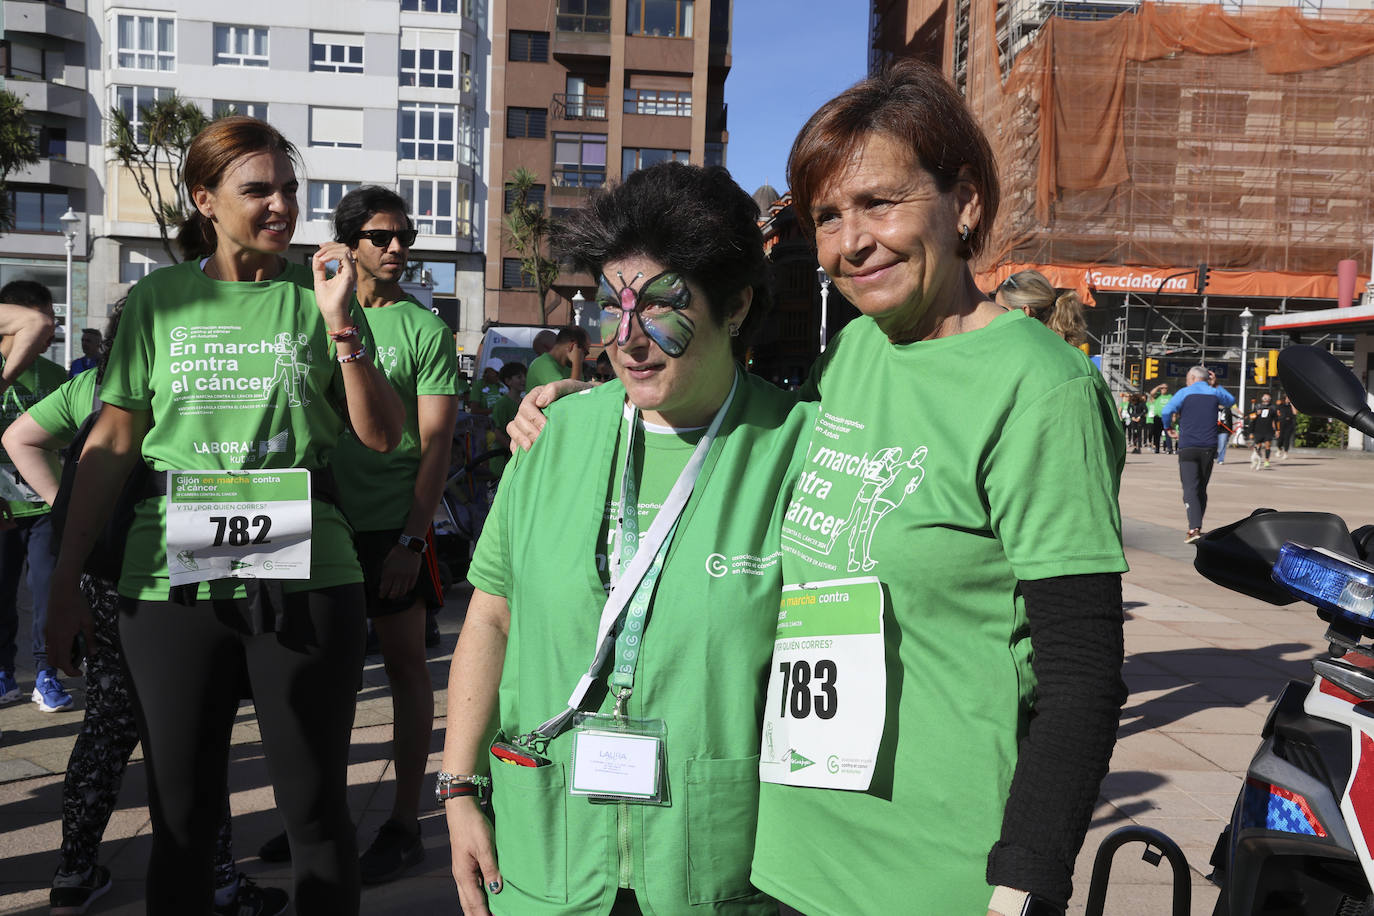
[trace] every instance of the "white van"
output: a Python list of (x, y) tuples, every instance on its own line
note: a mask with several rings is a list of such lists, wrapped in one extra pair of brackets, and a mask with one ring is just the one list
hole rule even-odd
[(473, 385), (477, 388), (487, 366), (498, 369), (507, 362), (516, 361), (528, 367), (536, 356), (533, 344), (535, 336), (546, 330), (557, 333), (559, 327), (549, 327), (534, 325), (510, 325), (492, 324), (484, 333), (477, 355), (476, 367), (473, 376)]

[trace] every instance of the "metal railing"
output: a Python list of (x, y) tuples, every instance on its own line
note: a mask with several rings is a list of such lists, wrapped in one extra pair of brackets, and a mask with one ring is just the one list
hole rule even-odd
[(550, 111), (553, 118), (567, 120), (607, 120), (606, 96), (592, 96), (581, 94), (558, 93), (553, 95)]

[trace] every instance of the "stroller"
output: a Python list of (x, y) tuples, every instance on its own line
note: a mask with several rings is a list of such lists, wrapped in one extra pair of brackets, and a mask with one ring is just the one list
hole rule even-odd
[(474, 545), (480, 534), (492, 501), (498, 476), (491, 471), (490, 462), (506, 454), (506, 448), (489, 448), (488, 432), (491, 424), (488, 417), (464, 412), (459, 414), (454, 430), (452, 456), (448, 478), (434, 517), (436, 557), (444, 591), (465, 579)]

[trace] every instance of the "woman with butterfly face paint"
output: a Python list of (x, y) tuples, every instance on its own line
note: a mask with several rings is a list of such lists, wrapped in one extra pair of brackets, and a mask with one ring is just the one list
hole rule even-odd
[[(597, 278), (602, 336), (617, 379), (556, 405), (538, 445), (511, 461), (468, 575), (476, 588), (451, 668), (447, 736), (439, 783), (450, 829), (454, 875), (464, 913), (775, 913), (777, 905), (751, 886), (748, 875), (756, 815), (762, 710), (781, 585), (778, 535), (795, 447), (812, 411), (735, 365), (750, 334), (771, 303), (756, 206), (723, 169), (668, 163), (632, 174), (562, 223), (554, 239), (557, 252)], [(477, 802), (489, 784), (495, 816), (494, 835)]]

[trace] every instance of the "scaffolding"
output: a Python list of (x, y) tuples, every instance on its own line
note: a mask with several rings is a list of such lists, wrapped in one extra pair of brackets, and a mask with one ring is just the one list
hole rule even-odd
[(1003, 207), (980, 268), (1007, 262), (1051, 264), (1116, 264), (1167, 267), (1205, 262), (1220, 269), (1331, 274), (1339, 258), (1368, 259), (1367, 239), (1374, 235), (1374, 13), (1321, 10), (1317, 0), (1300, 8), (1261, 8), (1232, 13), (1220, 6), (1057, 0), (961, 0), (952, 12), (953, 48), (950, 71), (988, 132), (1002, 172)]

